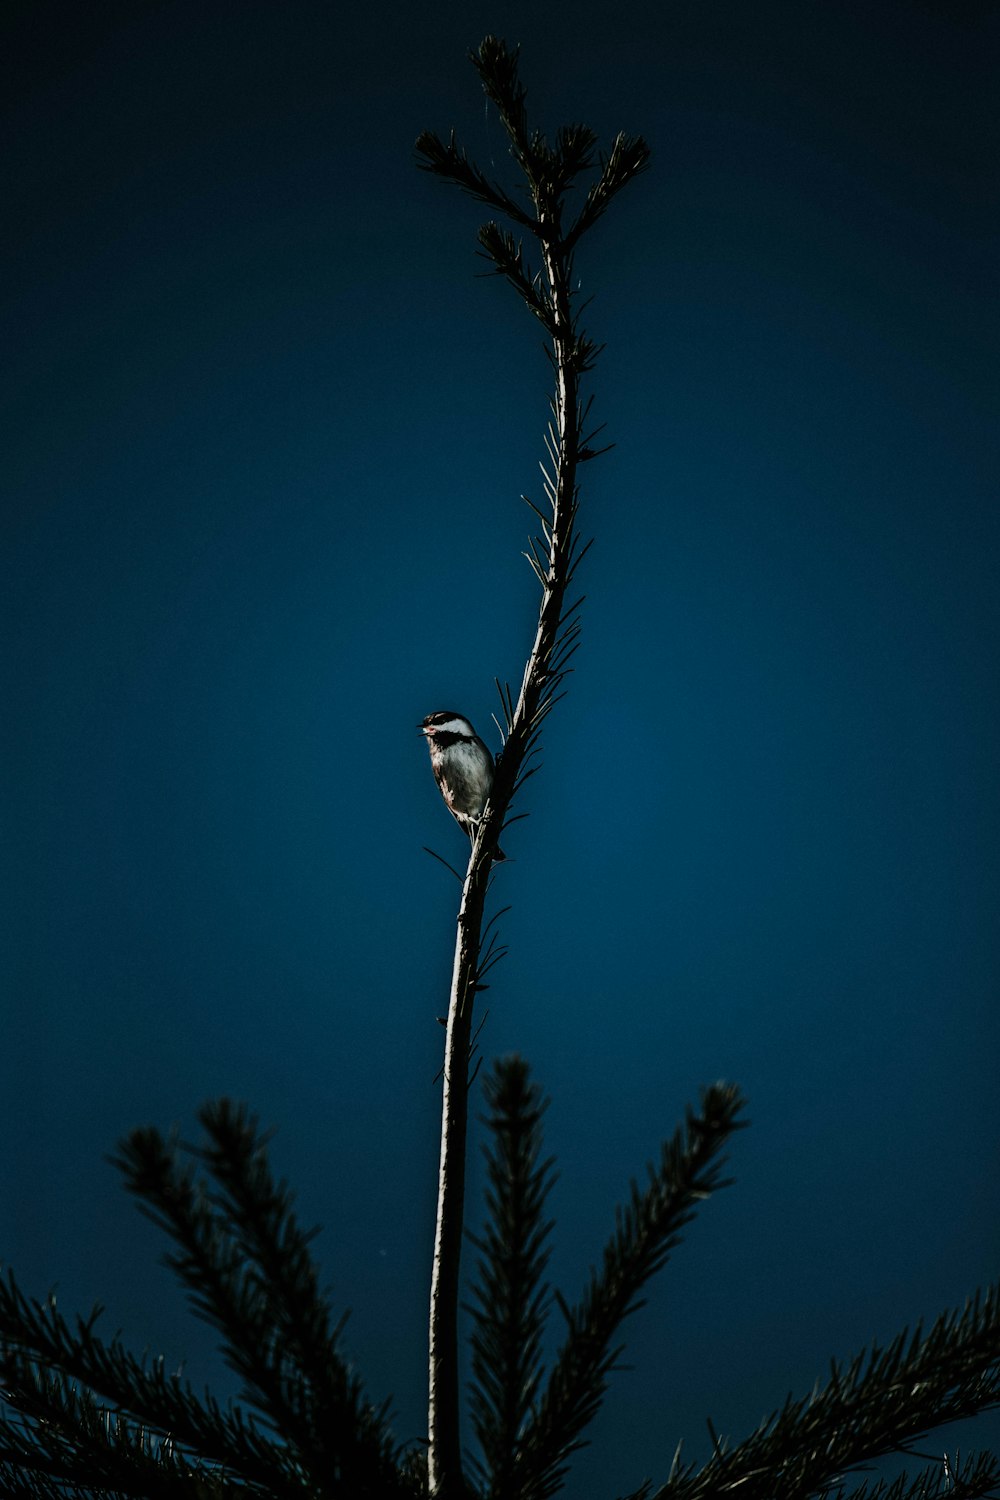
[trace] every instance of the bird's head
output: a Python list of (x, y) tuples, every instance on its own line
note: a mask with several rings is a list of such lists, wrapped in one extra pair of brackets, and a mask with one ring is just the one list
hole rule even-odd
[(429, 741), (433, 741), (438, 735), (471, 738), (475, 733), (472, 725), (465, 717), (453, 711), (445, 710), (428, 714), (418, 727), (418, 732), (426, 737)]

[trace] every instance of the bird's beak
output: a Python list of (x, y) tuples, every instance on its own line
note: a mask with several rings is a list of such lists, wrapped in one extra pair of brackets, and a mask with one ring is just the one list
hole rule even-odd
[(417, 726), (416, 726), (419, 734), (426, 736), (430, 735), (433, 731), (428, 727), (422, 724)]

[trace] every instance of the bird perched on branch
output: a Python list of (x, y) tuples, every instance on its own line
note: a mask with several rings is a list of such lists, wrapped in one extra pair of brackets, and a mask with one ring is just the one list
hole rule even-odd
[[(443, 799), (456, 820), (473, 841), (493, 784), (494, 774), (494, 757), (466, 718), (453, 711), (437, 711), (425, 717), (417, 730), (426, 738), (433, 772)], [(503, 862), (505, 855), (498, 846), (493, 857)]]

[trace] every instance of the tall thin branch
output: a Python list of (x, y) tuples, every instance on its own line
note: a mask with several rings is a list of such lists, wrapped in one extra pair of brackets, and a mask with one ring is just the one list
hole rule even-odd
[(529, 216), (480, 172), (456, 146), (425, 132), (416, 144), (421, 166), (504, 213), (536, 238), (542, 266), (533, 273), (513, 236), (490, 224), (479, 234), (483, 253), (515, 288), (549, 334), (554, 383), (547, 469), (542, 480), (550, 514), (543, 516), (544, 541), (536, 540), (531, 561), (542, 588), (536, 630), (516, 703), (510, 708), (505, 744), (497, 764), (492, 795), (470, 855), (459, 909), (445, 1048), (438, 1202), (431, 1291), (429, 1349), (429, 1478), (431, 1495), (448, 1500), (466, 1495), (460, 1449), (457, 1316), (463, 1227), (470, 1040), (475, 994), (480, 979), (483, 918), (496, 846), (527, 757), (535, 746), (542, 722), (557, 698), (562, 664), (555, 661), (566, 619), (564, 598), (576, 565), (577, 466), (584, 459), (579, 381), (600, 350), (579, 330), (573, 307), (571, 247), (598, 217), (615, 191), (647, 165), (649, 153), (642, 140), (631, 141), (625, 153), (617, 141), (597, 183), (590, 188), (581, 218), (565, 236), (562, 223), (565, 195), (577, 174), (591, 164), (592, 133), (582, 126), (563, 127), (552, 149), (540, 134), (528, 131), (517, 53), (489, 36), (471, 58), (509, 136), (511, 154), (523, 173), (535, 214)]

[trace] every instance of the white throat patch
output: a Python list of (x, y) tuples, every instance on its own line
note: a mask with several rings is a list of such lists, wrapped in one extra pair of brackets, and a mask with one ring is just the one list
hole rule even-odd
[(431, 734), (440, 733), (451, 734), (472, 737), (474, 733), (472, 726), (465, 718), (455, 717), (444, 722), (431, 725), (427, 727)]

